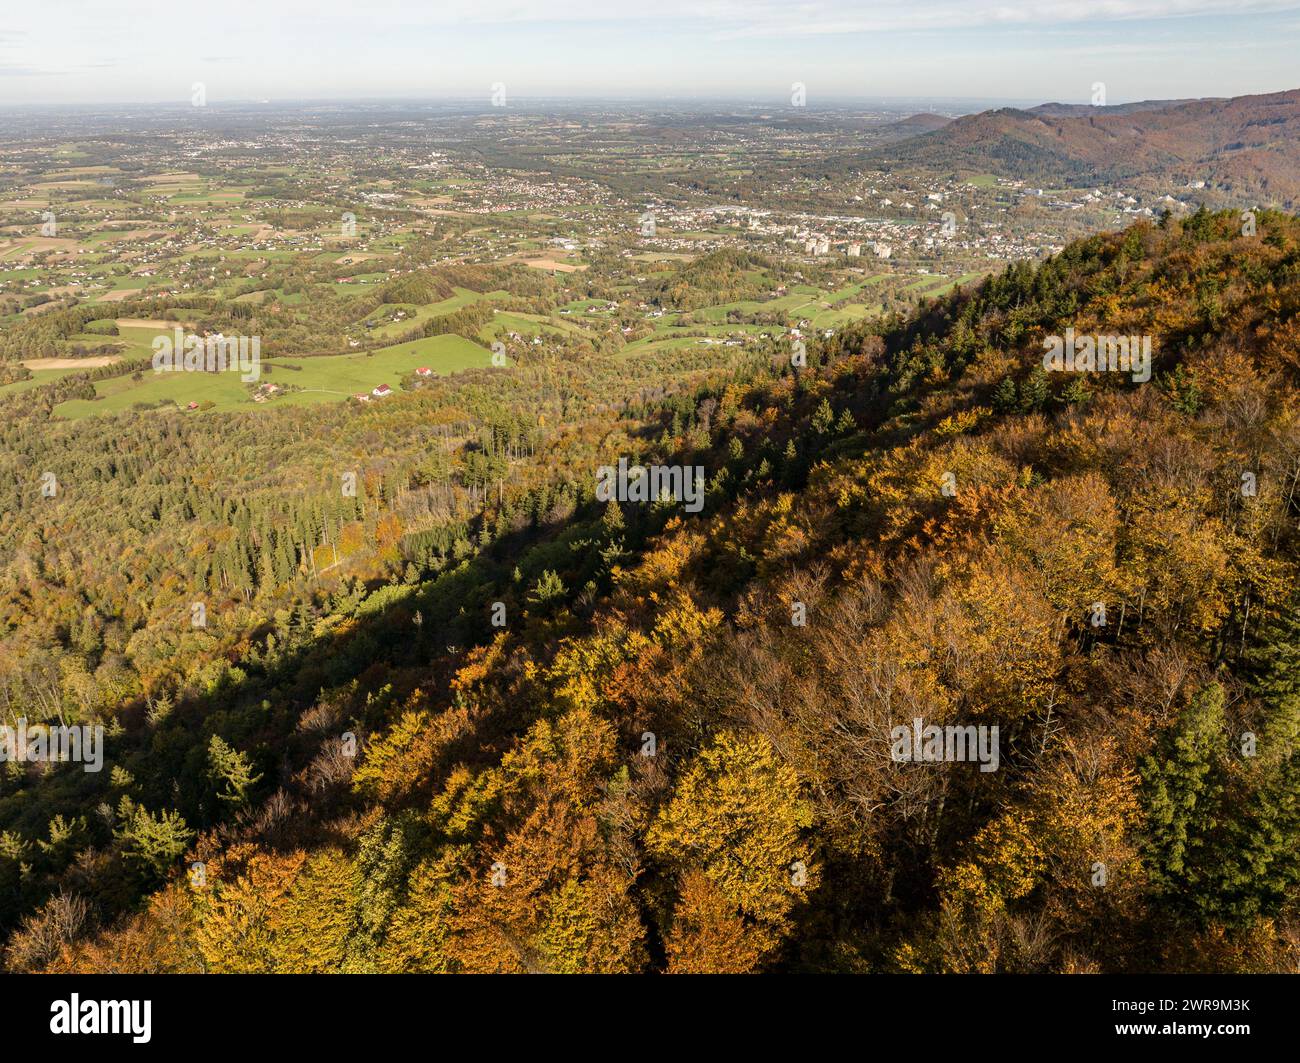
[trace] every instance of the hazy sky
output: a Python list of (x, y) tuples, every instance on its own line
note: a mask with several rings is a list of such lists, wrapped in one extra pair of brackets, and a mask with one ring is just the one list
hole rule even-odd
[(845, 97), (933, 96), (1086, 102), (1095, 82), (1104, 82), (1110, 103), (1149, 98), (1235, 95), (1300, 87), (1300, 0), (669, 0), (426, 0), (230, 0), (162, 5), (153, 0), (8, 0), (0, 28), (0, 105), (27, 103), (189, 102), (193, 82), (204, 82), (208, 101), (376, 97), (488, 98), (496, 81), (512, 96), (659, 97), (703, 96), (788, 102), (792, 81), (806, 84), (808, 105)]

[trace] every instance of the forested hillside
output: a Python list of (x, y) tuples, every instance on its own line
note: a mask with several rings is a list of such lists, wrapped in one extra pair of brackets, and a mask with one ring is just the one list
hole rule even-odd
[(965, 116), (929, 134), (873, 151), (873, 158), (889, 157), (928, 167), (988, 171), (1051, 186), (1063, 181), (1076, 186), (1110, 181), (1183, 187), (1193, 183), (1229, 194), (1233, 201), (1257, 199), (1290, 207), (1299, 195), (1295, 132), (1300, 122), (1300, 93), (1293, 91), (1221, 99), (1158, 101), (1109, 107), (1049, 104), (1026, 111), (1009, 108)]
[[(311, 408), (194, 424), (140, 418), (4, 430), (4, 714), (106, 723), (106, 770), (5, 764), (0, 777), (0, 916), (8, 970), (390, 972), (1295, 970), (1300, 961), (1300, 616), (1296, 594), (1300, 469), (1300, 222), (1265, 212), (1247, 237), (1238, 214), (1200, 214), (1076, 242), (1038, 267), (1025, 264), (930, 302), (910, 318), (855, 323), (808, 341), (806, 367), (774, 340), (765, 362), (724, 371), (673, 360), (675, 394), (618, 394), (612, 363), (495, 374), (395, 399), (359, 419)], [(708, 495), (697, 516), (674, 504), (597, 503), (596, 466), (616, 459), (704, 467)], [(1067, 332), (1152, 337), (1154, 375), (1045, 373), (1044, 339)], [(914, 722), (998, 727), (1000, 763), (899, 761), (890, 732)], [(538, 435), (532, 392), (590, 413), (581, 428)], [(442, 445), (492, 410), (505, 410), (449, 474)], [(55, 455), (69, 455), (64, 495), (36, 498), (38, 478)], [(357, 497), (335, 493), (336, 477), (355, 466), (363, 475)], [(193, 602), (205, 602), (210, 628), (192, 626)]]

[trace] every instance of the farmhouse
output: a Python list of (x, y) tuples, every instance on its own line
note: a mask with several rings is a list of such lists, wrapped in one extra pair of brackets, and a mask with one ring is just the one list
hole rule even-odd
[(433, 375), (432, 369), (427, 367), (420, 367), (416, 369), (417, 376), (426, 377)]
[(376, 397), (383, 397), (388, 395), (392, 392), (390, 386), (386, 384), (380, 384), (372, 390), (372, 395)]

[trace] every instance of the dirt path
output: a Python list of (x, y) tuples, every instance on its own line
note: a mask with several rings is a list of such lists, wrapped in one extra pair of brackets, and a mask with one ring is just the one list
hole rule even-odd
[(34, 371), (76, 368), (97, 368), (114, 364), (122, 360), (120, 355), (111, 355), (80, 358), (43, 358), (22, 360), (21, 364)]

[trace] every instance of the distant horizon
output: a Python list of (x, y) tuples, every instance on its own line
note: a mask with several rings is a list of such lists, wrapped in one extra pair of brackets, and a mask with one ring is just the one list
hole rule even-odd
[[(800, 109), (810, 113), (879, 107), (899, 110), (936, 111), (970, 105), (961, 115), (1004, 107), (1027, 109), (1049, 105), (1072, 106), (1092, 105), (1088, 98), (1043, 97), (925, 96), (902, 94), (827, 97), (817, 102), (810, 101)], [(234, 111), (260, 108), (359, 107), (473, 107), (490, 114), (496, 109), (484, 95), (440, 95), (420, 96), (395, 95), (357, 96), (207, 98), (204, 106), (211, 111)], [(644, 107), (673, 106), (685, 109), (723, 106), (756, 110), (791, 111), (788, 100), (716, 95), (630, 95), (617, 96), (544, 94), (511, 96), (504, 110), (534, 108), (549, 104), (595, 107), (603, 105)], [(24, 111), (96, 111), (120, 112), (136, 110), (191, 112), (193, 103), (164, 100), (124, 100), (120, 101), (0, 102), (0, 113)], [(1149, 96), (1109, 99), (1099, 110), (1147, 102), (1198, 101), (1272, 95), (1300, 91), (1300, 84), (1248, 93), (1223, 94), (1209, 93), (1192, 96)]]
[(138, 106), (188, 103), (194, 83), (203, 83), (208, 101), (342, 101), (485, 98), (499, 85), (511, 99), (642, 101), (696, 99), (788, 102), (792, 84), (802, 84), (809, 109), (834, 101), (898, 99), (1091, 102), (1099, 85), (1108, 103), (1264, 94), (1293, 79), (1300, 38), (1300, 0), (1112, 0), (1091, 12), (1065, 0), (1019, 0), (1015, 6), (989, 6), (964, 0), (812, 0), (793, 6), (778, 0), (717, 0), (703, 7), (692, 0), (661, 0), (652, 7), (608, 0), (595, 18), (580, 0), (539, 0), (531, 4), (486, 5), (450, 0), (431, 10), (405, 0), (376, 0), (363, 10), (341, 0), (230, 0), (216, 8), (181, 8), (159, 17), (145, 0), (124, 0), (102, 10), (75, 0), (52, 0), (52, 4), (9, 12), (0, 36), (0, 106)]

